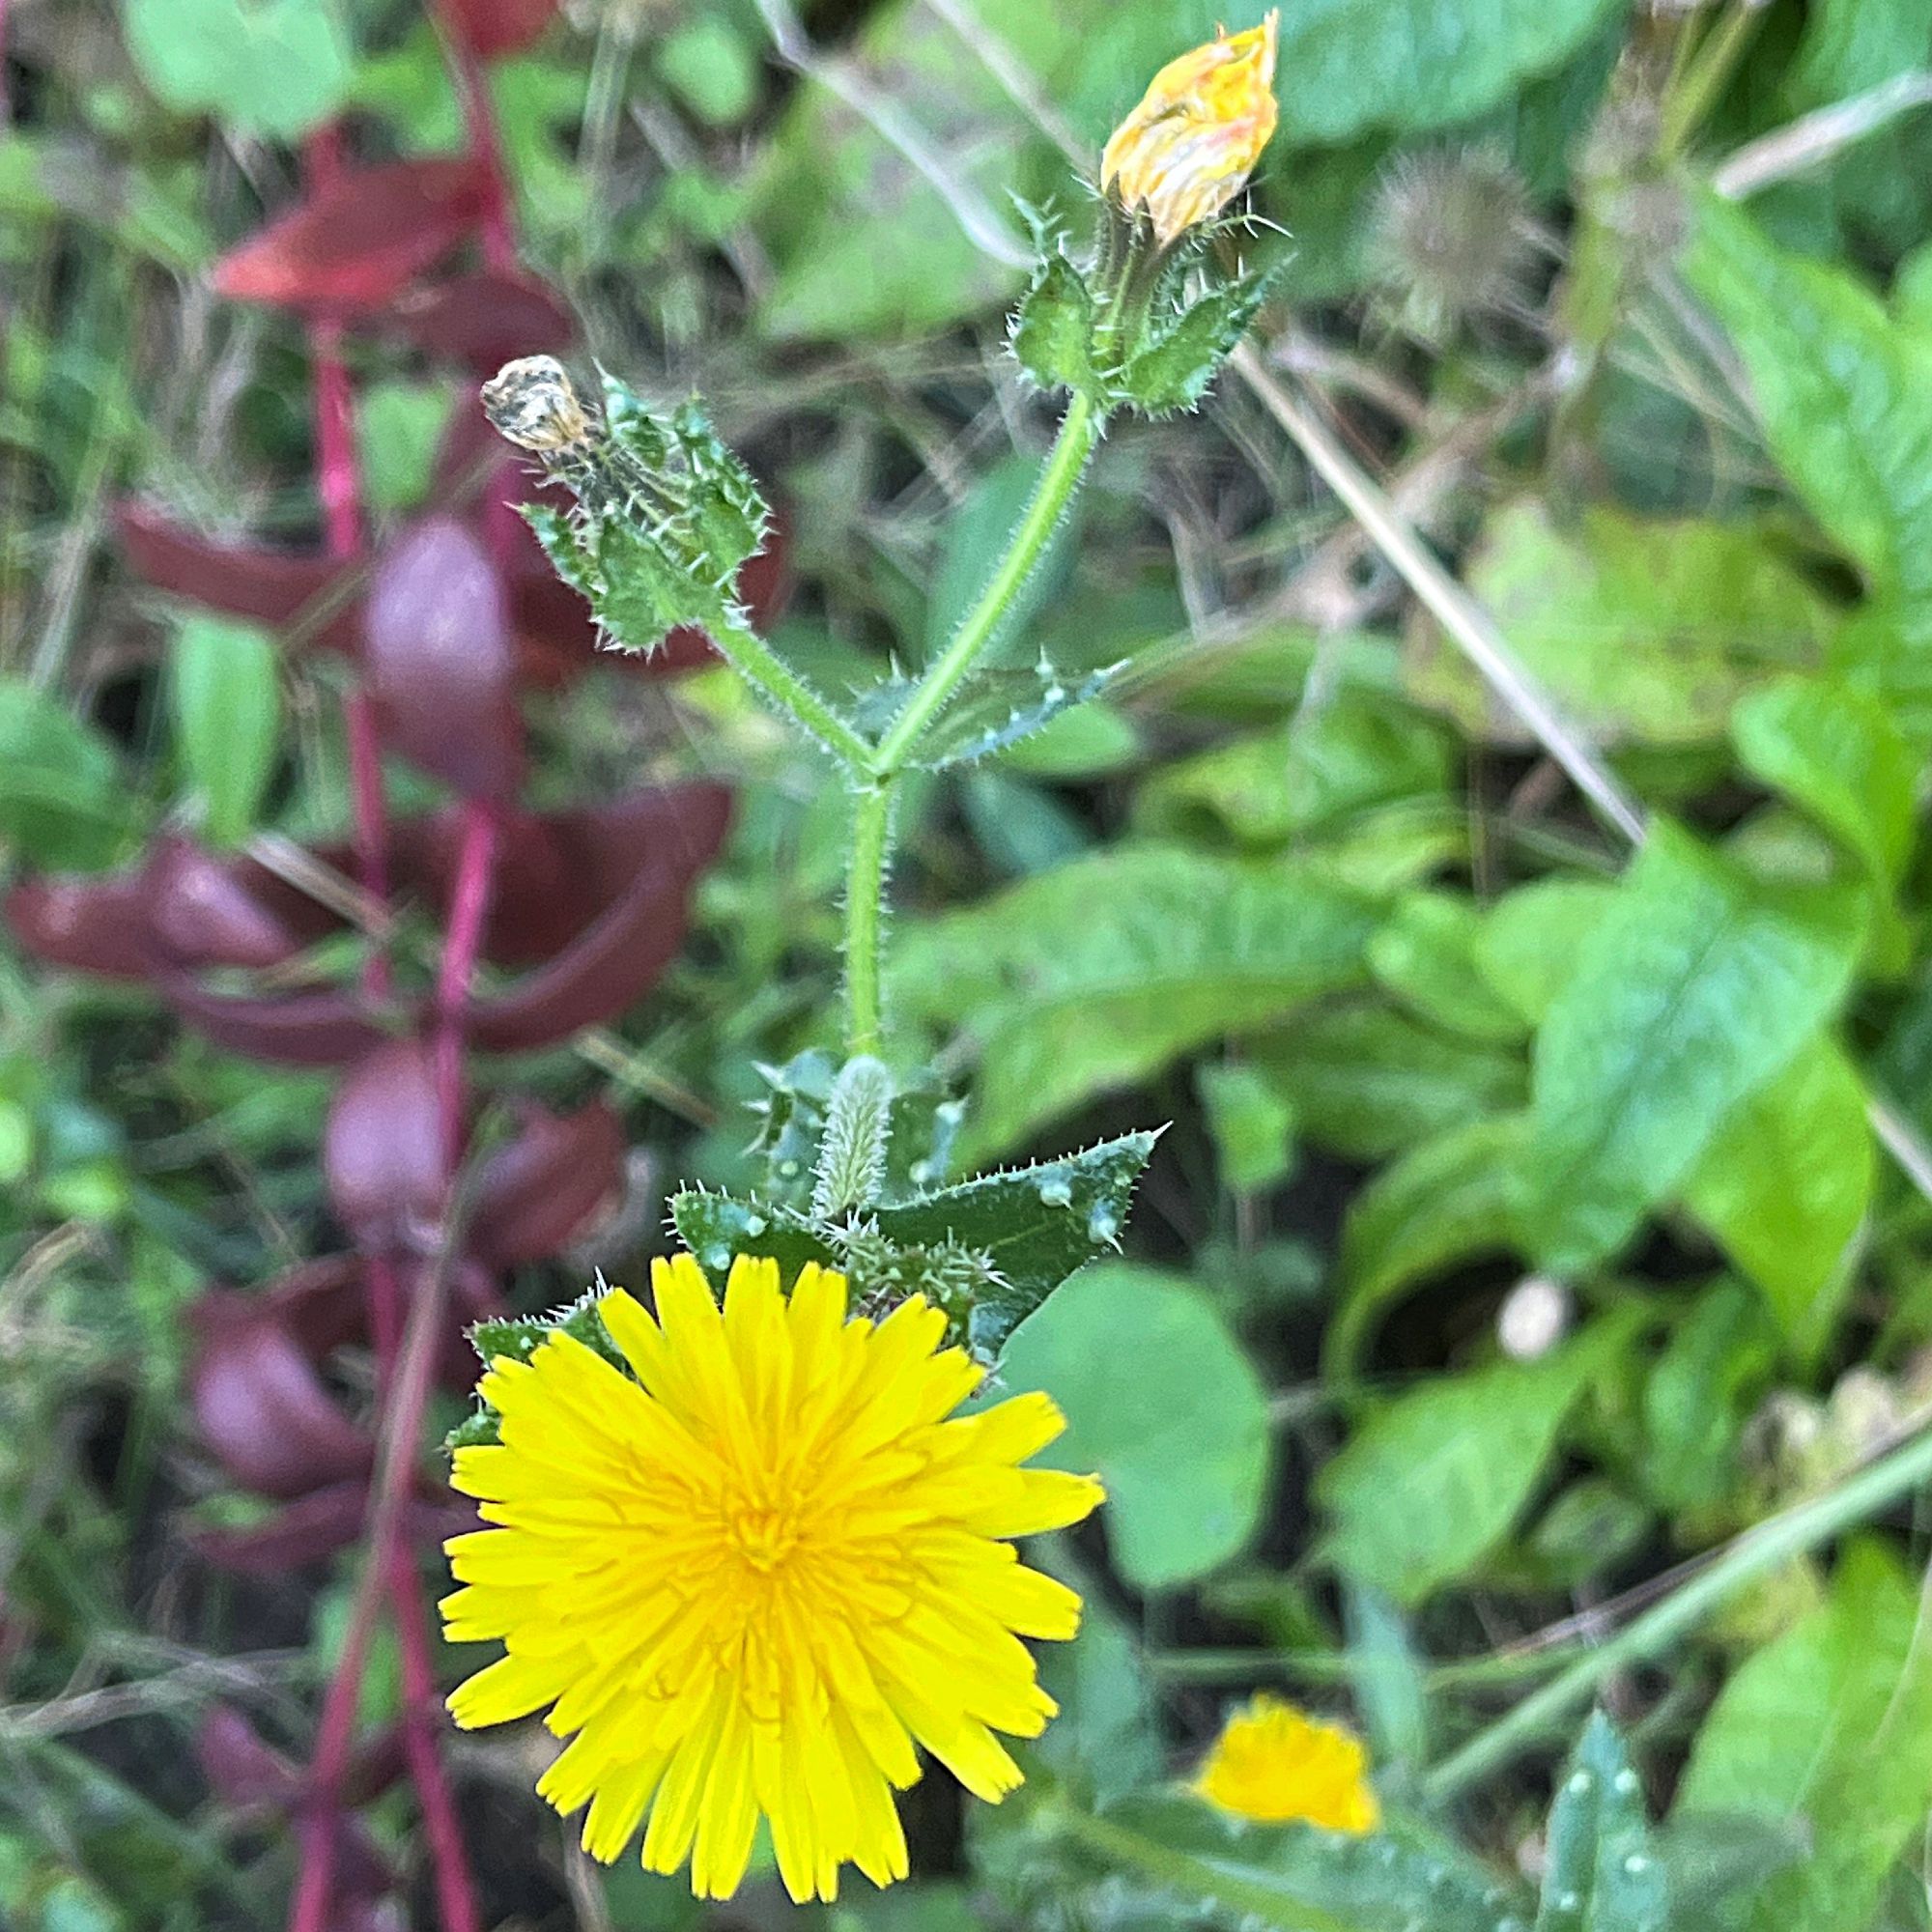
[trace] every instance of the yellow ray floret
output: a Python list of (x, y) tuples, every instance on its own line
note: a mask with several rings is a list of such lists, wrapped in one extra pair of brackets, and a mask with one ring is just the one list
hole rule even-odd
[(1275, 128), (1279, 112), (1272, 87), (1278, 45), (1278, 12), (1271, 12), (1260, 27), (1231, 36), (1225, 35), (1176, 59), (1158, 72), (1140, 104), (1115, 130), (1102, 153), (1102, 183), (1128, 211), (1146, 211), (1162, 244), (1221, 212), (1246, 183)]
[(1264, 1692), (1231, 1716), (1198, 1774), (1194, 1789), (1221, 1808), (1259, 1822), (1305, 1821), (1334, 1832), (1361, 1834), (1376, 1831), (1379, 1823), (1379, 1804), (1367, 1776), (1367, 1753), (1361, 1743), (1345, 1729), (1311, 1719), (1287, 1702)]
[(960, 1350), (941, 1348), (946, 1318), (916, 1296), (879, 1322), (847, 1318), (843, 1277), (808, 1265), (787, 1297), (773, 1261), (737, 1259), (721, 1310), (693, 1258), (653, 1263), (655, 1317), (620, 1289), (597, 1304), (636, 1380), (571, 1337), (553, 1333), (525, 1363), (498, 1356), (482, 1387), (501, 1418), (499, 1445), (459, 1450), (453, 1478), (492, 1526), (446, 1545), (459, 1588), (442, 1605), (452, 1640), (499, 1639), (506, 1652), (450, 1696), (457, 1723), (473, 1728), (549, 1709), (546, 1723), (569, 1742), (537, 1787), (562, 1812), (585, 1805), (584, 1849), (609, 1861), (644, 1827), (643, 1864), (669, 1873), (688, 1861), (698, 1896), (727, 1898), (742, 1880), (761, 1815), (791, 1897), (833, 1899), (845, 1861), (881, 1886), (907, 1874), (906, 1847), (891, 1792), (918, 1779), (920, 1745), (981, 1798), (997, 1802), (1021, 1776), (994, 1731), (1031, 1738), (1055, 1715), (1021, 1638), (1072, 1637), (1081, 1607), (1074, 1592), (1019, 1563), (1006, 1538), (1077, 1522), (1102, 1499), (1094, 1479), (1018, 1466), (1065, 1427), (1048, 1397), (1024, 1394), (972, 1416), (948, 1419), (981, 1378)]

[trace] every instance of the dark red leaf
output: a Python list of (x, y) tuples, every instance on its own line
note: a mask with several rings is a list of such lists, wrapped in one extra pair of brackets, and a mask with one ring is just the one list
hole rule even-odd
[(516, 664), (498, 574), (479, 540), (455, 520), (440, 516), (418, 524), (378, 562), (366, 611), (364, 660), (370, 688), (388, 738), (397, 750), (467, 796), (507, 802), (523, 778), (523, 730), (516, 692)]
[(216, 1567), (232, 1573), (268, 1577), (285, 1577), (292, 1571), (322, 1560), (357, 1542), (365, 1532), (367, 1513), (367, 1485), (354, 1480), (319, 1489), (290, 1503), (266, 1520), (244, 1527), (194, 1526), (187, 1533), (188, 1542), (200, 1556)]
[(114, 877), (64, 877), (25, 880), (12, 888), (5, 899), (5, 920), (23, 952), (47, 963), (120, 980), (145, 980), (151, 963), (144, 906), (145, 891), (138, 874)]
[(479, 378), (487, 378), (509, 359), (539, 353), (562, 353), (575, 337), (574, 320), (558, 296), (539, 280), (513, 270), (484, 269), (412, 289), (398, 298), (389, 314), (390, 325), (427, 354), (464, 366)]
[(265, 1311), (258, 1298), (213, 1290), (196, 1304), (192, 1314), (202, 1338), (189, 1376), (191, 1402), (203, 1436), (230, 1475), (242, 1486), (272, 1497), (293, 1497), (350, 1477), (365, 1476), (373, 1461), (373, 1442), (344, 1413), (325, 1389), (315, 1367), (294, 1337)]
[(653, 984), (679, 949), (687, 926), (690, 889), (722, 841), (730, 815), (730, 795), (720, 785), (696, 783), (675, 789), (682, 802), (673, 833), (649, 851), (620, 896), (567, 950), (502, 995), (471, 1004), (466, 1029), (475, 1044), (490, 1050), (515, 1052), (551, 1044), (624, 1011)]
[[(325, 1559), (362, 1541), (367, 1527), (368, 1484), (353, 1481), (325, 1487), (288, 1503), (265, 1520), (248, 1527), (231, 1528), (198, 1525), (187, 1530), (187, 1542), (204, 1560), (229, 1573), (273, 1578)], [(437, 1550), (448, 1538), (481, 1526), (473, 1505), (452, 1496), (413, 1499), (409, 1506), (407, 1525), (412, 1541), (425, 1550)], [(473, 1383), (477, 1366), (471, 1353), (470, 1378)]]
[(565, 1247), (622, 1191), (625, 1147), (616, 1114), (606, 1104), (597, 1101), (575, 1115), (559, 1117), (533, 1105), (526, 1106), (522, 1129), (515, 1139), (493, 1152), (483, 1166), (468, 1237), (470, 1250), (488, 1266), (505, 1268), (548, 1258)]
[(363, 1259), (354, 1255), (334, 1255), (300, 1264), (278, 1278), (258, 1297), (270, 1317), (294, 1337), (311, 1360), (320, 1364), (335, 1348), (367, 1335), (369, 1325)]
[(487, 170), (470, 156), (412, 159), (345, 172), (220, 261), (213, 285), (223, 296), (289, 308), (311, 317), (350, 320), (381, 310), (474, 230), (489, 201), (492, 185)]
[(310, 902), (282, 888), (261, 890), (270, 877), (261, 867), (219, 858), (183, 837), (165, 837), (156, 841), (139, 877), (147, 924), (153, 943), (172, 963), (183, 966), (219, 965), (259, 969), (287, 963), (333, 922)]
[(557, 0), (442, 0), (441, 16), (483, 59), (493, 59), (518, 51), (537, 39), (554, 15)]
[(229, 1707), (217, 1705), (207, 1711), (194, 1738), (196, 1756), (213, 1792), (226, 1804), (238, 1808), (261, 1804), (283, 1808), (294, 1804), (301, 1788), (301, 1776), (288, 1758), (265, 1743), (245, 1717)]
[(210, 1040), (246, 1057), (280, 1065), (315, 1066), (342, 1065), (363, 1055), (388, 1037), (371, 1016), (367, 1001), (358, 993), (329, 987), (270, 998), (226, 996), (212, 992), (186, 974), (165, 973), (156, 977), (156, 988), (176, 1015)]
[(325, 1135), (324, 1169), (331, 1203), (338, 1219), (366, 1252), (396, 1254), (425, 1253), (437, 1243), (448, 1183), (433, 1058), (427, 1047), (413, 1040), (387, 1041), (356, 1064), (343, 1079), (330, 1107)]
[[(223, 612), (279, 630), (300, 619), (356, 563), (246, 543), (222, 542), (201, 536), (173, 524), (153, 506), (124, 502), (115, 514), (123, 550), (135, 572), (156, 588)], [(353, 596), (331, 613), (314, 634), (313, 642), (350, 656), (359, 647), (360, 601)]]

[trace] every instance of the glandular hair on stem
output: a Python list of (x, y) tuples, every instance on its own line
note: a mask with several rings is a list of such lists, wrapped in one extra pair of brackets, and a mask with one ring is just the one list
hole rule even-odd
[(827, 1112), (814, 1177), (812, 1211), (819, 1219), (828, 1219), (873, 1201), (884, 1178), (893, 1087), (892, 1076), (883, 1063), (868, 1054), (848, 1060), (835, 1083)]

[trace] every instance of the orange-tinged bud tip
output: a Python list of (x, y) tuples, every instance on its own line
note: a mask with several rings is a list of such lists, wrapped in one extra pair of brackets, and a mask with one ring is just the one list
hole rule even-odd
[(1278, 52), (1278, 9), (1254, 29), (1217, 39), (1176, 59), (1158, 72), (1139, 105), (1112, 134), (1102, 156), (1102, 184), (1127, 211), (1146, 211), (1163, 245), (1216, 214), (1242, 189), (1277, 126), (1278, 110), (1272, 85)]

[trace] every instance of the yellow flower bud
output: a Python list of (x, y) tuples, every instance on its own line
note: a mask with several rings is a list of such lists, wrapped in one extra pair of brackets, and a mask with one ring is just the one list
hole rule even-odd
[(1155, 77), (1139, 106), (1114, 131), (1102, 155), (1102, 185), (1130, 212), (1145, 209), (1163, 246), (1218, 213), (1241, 190), (1277, 126), (1278, 108), (1271, 86), (1278, 53), (1278, 9), (1258, 27), (1233, 36), (1223, 35), (1169, 63)]

